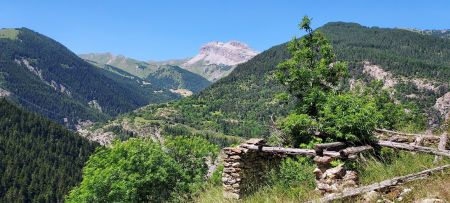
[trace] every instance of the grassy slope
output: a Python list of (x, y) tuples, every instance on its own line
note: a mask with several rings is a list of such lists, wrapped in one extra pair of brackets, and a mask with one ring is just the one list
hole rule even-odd
[(13, 40), (19, 39), (18, 38), (19, 31), (15, 29), (8, 29), (2, 28), (4, 29), (0, 29), (0, 38), (8, 39)]

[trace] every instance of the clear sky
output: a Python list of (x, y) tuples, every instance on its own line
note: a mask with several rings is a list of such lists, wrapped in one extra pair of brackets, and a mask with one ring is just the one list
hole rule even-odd
[(202, 44), (212, 41), (219, 41), (238, 40), (246, 43), (258, 51), (262, 51), (276, 45), (287, 41), (297, 34), (297, 24), (304, 15), (308, 15), (313, 18), (313, 26), (317, 27), (331, 21), (355, 22), (368, 26), (391, 27), (403, 27), (425, 29), (450, 29), (450, 1), (442, 0), (375, 0), (371, 1), (357, 0), (270, 0), (159, 0), (136, 1), (130, 0), (27, 0), (2, 0), (0, 8), (0, 27), (27, 27), (50, 37), (60, 42), (76, 53), (99, 52), (110, 52), (144, 60), (158, 60), (184, 58), (195, 55)]

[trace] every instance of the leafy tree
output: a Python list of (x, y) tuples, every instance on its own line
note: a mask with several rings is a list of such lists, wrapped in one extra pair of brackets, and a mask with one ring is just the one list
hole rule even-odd
[(279, 64), (276, 75), (283, 85), (287, 87), (288, 92), (297, 99), (296, 107), (293, 113), (281, 120), (280, 125), (283, 131), (292, 137), (291, 143), (295, 145), (303, 145), (310, 148), (314, 142), (319, 142), (322, 140), (334, 140), (358, 143), (370, 141), (373, 139), (372, 132), (382, 118), (376, 103), (372, 97), (368, 95), (361, 97), (351, 93), (345, 93), (342, 87), (342, 83), (347, 76), (347, 66), (345, 62), (336, 61), (331, 44), (319, 31), (313, 31), (310, 25), (311, 20), (306, 15), (298, 27), (308, 33), (303, 38), (299, 39), (294, 38), (288, 45), (288, 50), (291, 54), (291, 58)]
[(369, 142), (373, 140), (372, 132), (382, 119), (382, 114), (377, 108), (373, 98), (371, 97), (357, 97), (353, 94), (349, 93), (328, 97), (322, 107), (319, 113), (319, 121), (321, 125), (321, 130), (331, 138), (335, 140), (354, 142)]
[(335, 55), (329, 42), (320, 31), (313, 31), (310, 25), (311, 20), (306, 15), (298, 27), (307, 32), (306, 36), (299, 39), (294, 38), (288, 45), (288, 50), (291, 54), (291, 58), (283, 62), (278, 65), (277, 77), (287, 88), (290, 93), (298, 99), (297, 106), (298, 113), (304, 113), (314, 117), (318, 114), (319, 105), (325, 100), (327, 94), (332, 93), (339, 89), (339, 84), (347, 74), (347, 66), (344, 62), (335, 61)]
[(133, 138), (125, 142), (115, 142), (111, 148), (105, 148), (95, 153), (88, 161), (83, 171), (83, 180), (80, 185), (72, 190), (67, 198), (67, 202), (163, 202), (171, 200), (174, 194), (181, 193), (187, 191), (187, 186), (185, 181), (187, 178), (182, 169), (163, 149), (159, 144), (149, 141), (144, 141)]
[(192, 137), (188, 138), (181, 136), (176, 136), (178, 137), (166, 139), (165, 146), (169, 150), (168, 154), (175, 159), (176, 162), (180, 165), (184, 172), (187, 176), (189, 184), (191, 182), (190, 189), (191, 193), (195, 193), (201, 189), (205, 182), (205, 176), (208, 171), (208, 166), (206, 163), (206, 159), (212, 162), (214, 161), (217, 155), (219, 150), (217, 146), (212, 144), (203, 138), (197, 137)]
[(132, 138), (125, 142), (116, 141), (110, 148), (103, 148), (90, 157), (86, 165), (83, 170), (83, 180), (79, 186), (74, 188), (66, 198), (67, 202), (172, 202), (185, 201), (188, 199), (206, 184), (206, 175), (209, 167), (205, 164), (205, 158), (209, 157), (213, 160), (217, 155), (218, 151), (217, 147), (211, 144), (207, 140), (196, 137), (183, 137), (168, 138), (164, 145), (148, 140)]

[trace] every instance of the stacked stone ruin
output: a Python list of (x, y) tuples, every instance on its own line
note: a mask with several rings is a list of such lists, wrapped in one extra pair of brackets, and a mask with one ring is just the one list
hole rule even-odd
[(223, 159), (224, 163), (224, 167), (222, 179), (224, 191), (224, 197), (230, 199), (241, 199), (244, 195), (249, 194), (259, 186), (264, 183), (268, 172), (273, 166), (277, 166), (282, 157), (272, 153), (262, 152), (260, 149), (265, 145), (265, 141), (262, 139), (251, 139), (236, 147), (228, 147), (223, 149), (224, 155)]
[[(332, 164), (334, 160), (357, 160), (361, 153), (368, 151), (377, 150), (383, 147), (414, 152), (419, 152), (436, 155), (436, 157), (450, 157), (450, 151), (448, 150), (448, 137), (445, 132), (440, 136), (401, 133), (385, 130), (377, 130), (378, 132), (396, 134), (389, 138), (398, 142), (382, 140), (367, 145), (350, 147), (345, 143), (340, 142), (316, 144), (314, 150), (308, 149), (285, 148), (279, 147), (271, 147), (266, 145), (264, 139), (251, 139), (236, 147), (228, 147), (223, 149), (223, 160), (224, 164), (223, 179), (224, 197), (230, 199), (239, 199), (257, 190), (259, 186), (264, 184), (267, 176), (267, 172), (279, 166), (282, 159), (287, 156), (304, 156), (313, 157), (317, 167), (314, 171), (317, 189), (325, 196), (316, 201), (325, 202), (362, 194), (376, 190), (393, 186), (399, 183), (415, 180), (446, 169), (450, 169), (450, 164), (408, 175), (394, 178), (370, 185), (358, 187), (358, 175), (356, 171), (346, 170), (343, 164), (335, 166)], [(419, 146), (426, 140), (429, 144), (438, 144), (437, 148)]]
[(318, 167), (314, 171), (316, 178), (316, 184), (317, 188), (322, 194), (326, 194), (340, 192), (345, 190), (345, 189), (358, 187), (358, 176), (356, 171), (346, 170), (343, 164), (339, 164), (338, 166), (332, 167), (332, 164), (333, 158), (328, 156), (315, 156), (314, 161)]
[[(267, 149), (272, 148), (265, 144), (264, 139), (251, 139), (236, 147), (228, 147), (223, 149), (223, 160), (224, 168), (222, 178), (224, 191), (223, 192), (224, 197), (228, 199), (240, 199), (244, 196), (250, 194), (266, 181), (267, 173), (272, 169), (279, 166), (280, 161), (289, 154), (282, 153), (268, 150), (262, 150), (263, 148)], [(341, 191), (347, 188), (357, 187), (358, 183), (357, 173), (353, 171), (344, 170), (343, 164), (333, 168), (331, 162), (337, 158), (328, 156), (321, 154), (322, 156), (315, 156), (314, 160), (318, 167), (314, 172), (316, 175), (317, 190), (320, 190), (323, 194)]]

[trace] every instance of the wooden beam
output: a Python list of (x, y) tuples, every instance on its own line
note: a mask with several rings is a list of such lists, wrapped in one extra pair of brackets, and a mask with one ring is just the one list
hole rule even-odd
[(344, 198), (352, 197), (354, 196), (363, 194), (371, 191), (378, 190), (385, 188), (412, 181), (426, 177), (433, 173), (440, 172), (450, 168), (450, 164), (435, 168), (426, 170), (416, 173), (404, 176), (397, 177), (377, 183), (373, 184), (352, 189), (348, 189), (343, 191), (344, 192), (338, 193), (330, 194), (322, 198), (308, 202), (314, 203), (317, 202), (329, 202)]
[(343, 157), (347, 157), (351, 155), (352, 155), (366, 151), (371, 150), (373, 150), (373, 147), (369, 145), (365, 145), (367, 146), (351, 147), (349, 147), (340, 151), (340, 155)]
[(301, 155), (313, 157), (316, 155), (315, 151), (311, 149), (300, 149), (292, 148), (272, 147), (268, 147), (264, 146), (260, 147), (254, 145), (240, 144), (241, 147), (253, 150), (259, 150), (263, 152), (278, 153), (293, 155)]
[(379, 141), (376, 143), (380, 146), (397, 149), (405, 150), (409, 151), (422, 152), (426, 153), (431, 154), (450, 157), (450, 151), (448, 150), (440, 150), (433, 148), (429, 147), (425, 147), (413, 145), (406, 144), (402, 143), (398, 143), (389, 141)]
[[(438, 146), (438, 150), (445, 151), (446, 149), (448, 139), (447, 134), (448, 133), (443, 133), (442, 135), (441, 133), (440, 140)], [(436, 162), (442, 159), (442, 157), (440, 156), (436, 156), (434, 161)]]
[[(311, 157), (317, 156), (315, 150), (309, 149), (288, 148), (276, 147), (259, 146), (244, 144), (239, 145), (244, 148), (254, 150), (258, 150), (263, 152), (272, 153), (284, 154), (291, 155), (299, 155)], [(333, 158), (341, 158), (340, 153), (335, 151), (324, 151), (323, 154), (327, 156), (329, 156)]]
[(332, 142), (334, 143), (330, 143), (316, 144), (314, 148), (318, 156), (323, 156), (323, 151), (326, 149), (330, 149), (343, 148), (347, 145), (345, 143), (339, 142)]
[(389, 130), (381, 129), (375, 129), (375, 132), (382, 133), (386, 133), (398, 135), (402, 136), (415, 137), (419, 137), (419, 136), (426, 140), (439, 140), (439, 136), (436, 136), (428, 134), (415, 134), (399, 132)]

